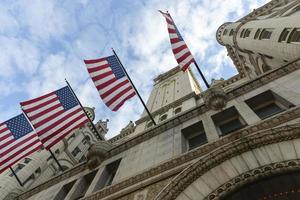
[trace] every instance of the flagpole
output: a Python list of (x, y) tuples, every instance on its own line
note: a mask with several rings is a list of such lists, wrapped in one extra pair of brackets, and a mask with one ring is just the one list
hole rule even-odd
[[(194, 58), (194, 63), (199, 73), (205, 84), (207, 88), (211, 88), (210, 87), (206, 79), (200, 69), (196, 61), (195, 60)], [(172, 17), (167, 10), (166, 12), (172, 20), (175, 26), (175, 23)], [(163, 14), (163, 12), (159, 11), (160, 12)]]
[(94, 130), (100, 139), (101, 140), (105, 140), (98, 131), (92, 121), (83, 107), (81, 103), (75, 93), (67, 80), (66, 78), (65, 80), (66, 82), (71, 91), (76, 99), (78, 103), (84, 112), (86, 116), (91, 124)]
[(197, 69), (205, 84), (208, 89), (210, 88), (210, 87), (206, 79), (200, 69), (196, 61), (195, 60), (194, 58), (194, 63)]
[[(52, 157), (53, 157), (57, 164), (61, 170), (62, 172), (63, 170), (63, 168), (62, 167), (52, 152), (50, 148), (49, 150), (50, 152)], [(29, 119), (29, 118), (26, 112), (25, 113), (23, 109), (21, 105), (21, 109), (23, 113), (27, 119), (27, 120), (31, 125), (32, 129), (35, 130), (35, 129), (30, 120)]]
[(13, 167), (9, 167), (11, 171), (15, 177), (17, 181), (20, 185), (22, 188), (23, 186), (23, 184), (22, 183), (12, 168)]
[(156, 123), (147, 107), (146, 106), (144, 102), (136, 88), (129, 76), (123, 65), (120, 60), (113, 48), (112, 49), (112, 50), (117, 59), (120, 64), (122, 68), (122, 69), (126, 75), (129, 80), (135, 91), (142, 103), (145, 109), (148, 114), (148, 115), (152, 121), (155, 126), (156, 124)]
[(59, 167), (61, 171), (64, 171), (62, 167), (55, 156), (51, 150), (50, 148), (49, 151), (51, 155), (54, 159)]

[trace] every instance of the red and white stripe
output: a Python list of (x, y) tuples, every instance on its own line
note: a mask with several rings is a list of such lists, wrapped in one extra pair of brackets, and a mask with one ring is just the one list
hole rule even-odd
[(22, 108), (27, 115), (35, 129), (37, 134), (44, 145), (46, 149), (49, 149), (69, 134), (73, 130), (82, 126), (89, 121), (79, 104), (70, 109), (65, 111), (59, 100), (57, 95), (53, 92), (37, 98), (27, 101), (21, 103)]
[(42, 145), (42, 144), (39, 140), (35, 132), (33, 131), (20, 138), (17, 140), (15, 140), (12, 134), (5, 124), (3, 123), (4, 124), (0, 124), (0, 173), (7, 169), (21, 159), (27, 156), (40, 149)]
[(189, 49), (183, 39), (181, 40), (177, 34), (175, 24), (172, 18), (169, 13), (165, 13), (161, 11), (160, 11), (165, 18), (167, 23), (169, 35), (173, 53), (176, 59), (178, 64), (184, 72), (185, 71), (186, 71), (191, 64), (192, 63), (194, 62), (194, 59)]
[(136, 94), (131, 84), (126, 76), (119, 79), (117, 79), (112, 70), (106, 58), (100, 58), (102, 59), (88, 60), (84, 60), (88, 71), (98, 91), (101, 98), (104, 102), (111, 110), (116, 111), (124, 104), (126, 100), (130, 99), (132, 97)]

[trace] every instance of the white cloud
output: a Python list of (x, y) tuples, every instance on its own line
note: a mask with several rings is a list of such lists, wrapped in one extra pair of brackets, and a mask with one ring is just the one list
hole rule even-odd
[[(114, 47), (145, 101), (148, 97), (152, 88), (152, 79), (159, 74), (177, 65), (172, 53), (164, 18), (159, 14), (158, 9), (169, 10), (193, 54), (208, 78), (220, 77), (228, 71), (227, 67), (231, 64), (224, 47), (219, 46), (215, 39), (215, 32), (222, 23), (238, 19), (249, 12), (249, 8), (257, 7), (262, 4), (264, 0), (214, 0), (189, 0), (183, 1), (179, 0), (165, 1), (156, 0), (143, 2), (137, 1), (107, 1), (101, 2), (84, 0), (74, 1), (47, 1), (31, 0), (29, 1), (19, 1), (9, 4), (0, 4), (0, 43), (2, 50), (0, 57), (0, 91), (3, 97), (15, 94), (21, 101), (27, 98), (35, 97), (65, 85), (64, 78), (68, 79), (83, 105), (96, 107), (97, 119), (110, 118), (109, 127), (109, 137), (114, 136), (131, 120), (136, 120), (142, 112), (143, 108), (137, 97), (132, 98), (116, 113), (112, 112), (103, 104), (93, 84), (89, 78), (82, 60), (86, 58), (95, 58), (111, 54), (110, 47)], [(10, 101), (2, 98), (0, 103), (3, 109), (4, 116), (10, 116), (12, 106), (6, 109), (4, 105), (10, 105)], [(23, 92), (21, 98), (17, 95), (18, 91), (12, 90), (17, 84)], [(14, 108), (18, 110), (20, 106), (16, 104)]]

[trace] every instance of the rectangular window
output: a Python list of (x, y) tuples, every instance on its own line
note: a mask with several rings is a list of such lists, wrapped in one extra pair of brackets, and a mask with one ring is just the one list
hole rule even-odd
[(257, 39), (259, 36), (261, 31), (260, 27), (259, 30), (258, 28), (255, 34), (254, 39)]
[(226, 135), (230, 133), (239, 129), (243, 128), (246, 124), (242, 118), (239, 114), (235, 107), (231, 107), (223, 111), (212, 116), (212, 118), (215, 124), (218, 128), (220, 133), (220, 135)]
[(95, 170), (84, 176), (77, 181), (75, 190), (72, 190), (72, 193), (68, 194), (67, 198), (65, 199), (71, 199), (75, 200), (76, 199), (80, 199), (84, 197), (95, 176), (98, 170)]
[(119, 167), (121, 160), (122, 159), (119, 159), (105, 166), (105, 167), (102, 173), (93, 190), (93, 192), (94, 192), (112, 184), (113, 181)]
[(270, 90), (267, 91), (262, 93), (245, 101), (250, 108), (262, 119), (264, 119), (279, 113), (289, 108), (289, 107), (293, 107), (293, 104), (292, 104), (275, 93)]
[(267, 29), (263, 29), (260, 35), (259, 39), (262, 40), (266, 40), (271, 38), (272, 33), (274, 29), (269, 28)]
[(70, 182), (63, 186), (55, 197), (54, 200), (60, 200), (65, 198), (68, 194), (71, 189), (75, 183), (76, 180), (75, 180), (71, 182)]
[(230, 36), (232, 36), (234, 32), (233, 28), (232, 30), (231, 28), (229, 35)]
[(296, 43), (300, 42), (300, 28), (297, 28), (293, 30), (290, 35), (288, 42), (298, 42)]
[(77, 147), (71, 152), (74, 157), (76, 157), (78, 154), (79, 153), (82, 151), (78, 148), (80, 147)]
[(207, 139), (202, 122), (198, 122), (186, 128), (185, 128), (181, 131), (185, 142), (183, 142), (183, 152), (191, 150), (200, 146), (206, 143), (207, 143)]
[(289, 34), (290, 33), (292, 29), (290, 28), (285, 28), (282, 32), (279, 38), (279, 42), (286, 42)]

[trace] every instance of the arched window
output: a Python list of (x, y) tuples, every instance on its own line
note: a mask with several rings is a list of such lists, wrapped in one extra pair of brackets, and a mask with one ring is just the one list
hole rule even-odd
[(149, 121), (146, 126), (147, 129), (153, 126), (153, 122), (151, 121)]
[(160, 121), (163, 121), (167, 119), (167, 114), (162, 114), (164, 115), (160, 116)]
[(181, 112), (182, 111), (182, 107), (177, 107), (174, 111), (174, 113), (175, 115)]

